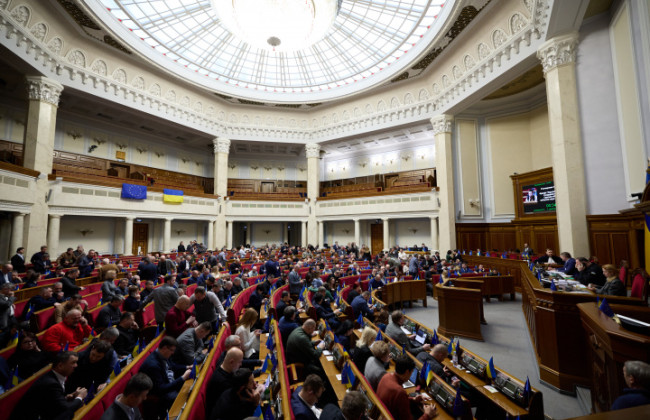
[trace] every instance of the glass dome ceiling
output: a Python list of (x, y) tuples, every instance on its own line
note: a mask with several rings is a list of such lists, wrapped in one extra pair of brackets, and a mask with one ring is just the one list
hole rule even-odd
[[(165, 69), (204, 87), (219, 93), (263, 102), (290, 103), (316, 102), (344, 97), (383, 83), (403, 70), (423, 55), (450, 14), (455, 0), (322, 0), (84, 0), (87, 4), (112, 31), (133, 48)], [(284, 12), (272, 14), (276, 29), (285, 26), (289, 29), (285, 35), (268, 37), (267, 45), (249, 36), (265, 15), (263, 7), (254, 8), (249, 6), (255, 2), (267, 4), (268, 9), (285, 7)], [(295, 33), (311, 29), (319, 33), (312, 39)], [(315, 21), (307, 25), (293, 25), (292, 22), (304, 21), (306, 14)], [(295, 44), (280, 41), (296, 38)], [(243, 27), (246, 22), (255, 22), (248, 28)], [(280, 26), (277, 19), (286, 19)]]

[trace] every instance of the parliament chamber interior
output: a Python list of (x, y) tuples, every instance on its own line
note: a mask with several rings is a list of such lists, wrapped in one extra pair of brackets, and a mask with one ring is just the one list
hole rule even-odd
[(0, 420), (63, 419), (85, 420), (400, 419), (650, 419), (650, 311), (648, 304), (650, 253), (650, 0), (0, 0), (0, 251)]

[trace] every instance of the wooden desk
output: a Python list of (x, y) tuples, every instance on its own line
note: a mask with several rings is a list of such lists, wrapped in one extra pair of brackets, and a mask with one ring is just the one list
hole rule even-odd
[[(487, 268), (494, 268), (503, 273), (509, 273), (515, 280), (515, 287), (519, 283), (522, 299), (522, 307), (536, 354), (540, 371), (540, 379), (551, 386), (573, 395), (576, 385), (591, 387), (591, 369), (588, 358), (588, 345), (585, 334), (575, 332), (583, 331), (578, 304), (585, 302), (595, 302), (595, 295), (565, 292), (554, 292), (549, 289), (543, 288), (538, 280), (530, 271), (525, 261), (487, 257), (463, 256), (471, 264), (482, 264)], [(620, 304), (647, 307), (647, 303), (637, 298), (606, 296), (610, 304)]]
[(480, 327), (482, 314), (482, 296), (480, 290), (455, 287), (446, 287), (439, 284), (434, 285), (438, 295), (439, 326), (438, 331), (442, 334), (448, 336), (461, 336), (483, 341)]
[(577, 417), (569, 419), (567, 420), (610, 420), (633, 419), (646, 419), (650, 418), (650, 404), (621, 410), (611, 411), (600, 413)]
[[(608, 411), (615, 400), (626, 386), (622, 371), (624, 362), (628, 360), (635, 360), (646, 361), (650, 360), (650, 337), (635, 333), (627, 330), (601, 312), (595, 302), (577, 304), (588, 343), (592, 389), (591, 387), (592, 409), (594, 413)], [(623, 305), (610, 305), (615, 313), (650, 323), (650, 308), (640, 308)]]
[(409, 302), (409, 304), (412, 308), (412, 301), (417, 300), (422, 300), (424, 307), (427, 307), (426, 280), (406, 280), (387, 284), (380, 289), (381, 295), (381, 300), (387, 305), (389, 305), (400, 302)]

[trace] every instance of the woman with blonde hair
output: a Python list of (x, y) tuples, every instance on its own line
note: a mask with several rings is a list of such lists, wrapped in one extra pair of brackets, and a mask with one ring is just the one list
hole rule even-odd
[(243, 345), (244, 357), (247, 359), (258, 359), (259, 337), (262, 331), (258, 329), (250, 331), (257, 321), (258, 317), (258, 314), (256, 310), (252, 308), (247, 308), (241, 317), (237, 328), (235, 334), (239, 336)]
[(588, 289), (593, 291), (598, 294), (608, 295), (623, 296), (627, 296), (627, 291), (625, 286), (622, 281), (618, 277), (618, 270), (614, 265), (610, 264), (605, 264), (602, 268), (604, 274), (606, 278), (606, 283), (601, 287), (597, 287), (593, 284), (588, 284)]
[(352, 356), (354, 362), (360, 372), (364, 372), (366, 363), (368, 359), (372, 356), (372, 351), (371, 353), (370, 347), (375, 341), (377, 336), (377, 332), (373, 328), (366, 326), (363, 330), (361, 336), (357, 341), (356, 345), (357, 347)]

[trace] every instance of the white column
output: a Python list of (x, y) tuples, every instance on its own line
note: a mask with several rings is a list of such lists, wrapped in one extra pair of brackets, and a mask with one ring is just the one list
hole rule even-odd
[(226, 246), (228, 249), (232, 249), (233, 245), (233, 221), (227, 221), (227, 231)]
[(326, 223), (322, 221), (318, 221), (318, 241), (317, 243), (319, 247), (322, 247), (325, 242), (324, 229), (324, 223)]
[(246, 224), (245, 243), (246, 244), (250, 244), (251, 242), (251, 233), (252, 223), (248, 222)]
[(323, 238), (319, 236), (319, 229), (316, 218), (316, 204), (319, 194), (319, 168), (320, 146), (315, 143), (305, 144), (306, 157), (307, 159), (307, 196), (309, 200), (310, 211), (309, 216), (308, 223), (307, 240), (308, 244), (316, 245)]
[(547, 40), (538, 51), (537, 55), (542, 64), (546, 82), (546, 86), (553, 171), (557, 207), (556, 212), (560, 250), (576, 255), (589, 255), (588, 231), (586, 217), (586, 206), (585, 181), (580, 119), (575, 68), (578, 33), (572, 33)]
[(207, 236), (208, 236), (207, 243), (207, 247), (210, 251), (214, 249), (214, 227), (215, 223), (213, 219), (208, 221)]
[(127, 217), (125, 218), (124, 241), (124, 256), (133, 255), (133, 225), (134, 217)]
[(454, 181), (453, 179), (452, 138), (453, 116), (443, 114), (431, 119), (435, 141), (436, 169), (437, 185), (439, 188), (438, 196), (440, 201), (439, 220), (439, 246), (441, 250), (456, 249)]
[(13, 217), (12, 226), (11, 243), (9, 253), (13, 255), (19, 247), (23, 246), (24, 224), (26, 213), (15, 213)]
[(431, 252), (436, 251), (434, 250), (439, 250), (438, 245), (439, 247), (438, 230), (438, 218), (436, 217), (430, 217), (430, 235), (431, 235), (429, 248)]
[(301, 224), (301, 245), (302, 247), (306, 247), (307, 245), (307, 221), (302, 221)]
[(171, 223), (173, 219), (174, 218), (165, 218), (164, 220), (163, 233), (163, 252), (167, 253), (170, 252), (171, 248)]
[(354, 240), (357, 247), (359, 247), (361, 246), (360, 241), (360, 220), (358, 219), (354, 219)]
[(281, 227), (281, 242), (282, 244), (287, 241), (287, 225), (284, 221), (280, 223)]
[(227, 186), (228, 164), (228, 157), (231, 143), (229, 139), (223, 138), (215, 138), (213, 141), (213, 148), (215, 156), (214, 175), (214, 194), (220, 196), (219, 211), (215, 227), (215, 248), (219, 249), (226, 245), (226, 205)]
[(54, 259), (60, 254), (59, 245), (60, 227), (60, 223), (61, 215), (51, 214), (49, 217), (48, 229), (47, 242), (49, 254), (50, 254), (52, 259)]
[(382, 218), (383, 224), (383, 239), (384, 245), (383, 243), (384, 249), (386, 251), (390, 249), (390, 245), (389, 243), (390, 239), (389, 230), (389, 219), (387, 218)]
[(26, 236), (22, 245), (26, 247), (25, 255), (29, 256), (46, 243), (49, 207), (45, 200), (49, 190), (49, 183), (47, 176), (52, 170), (55, 130), (59, 99), (63, 88), (58, 82), (41, 76), (26, 77), (28, 96), (28, 108), (23, 149), (23, 167), (41, 172), (41, 176), (36, 179), (34, 191), (35, 201), (29, 214)]
[(122, 218), (114, 218), (114, 225), (113, 232), (114, 236), (113, 241), (114, 239), (113, 246), (113, 254), (124, 254), (124, 228), (122, 225), (123, 221)]

